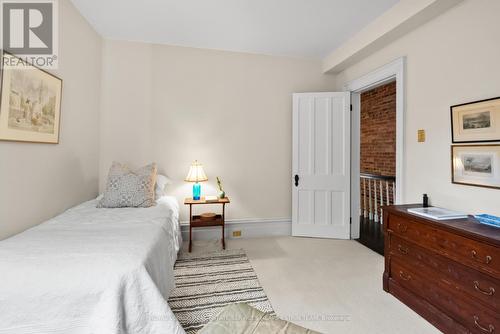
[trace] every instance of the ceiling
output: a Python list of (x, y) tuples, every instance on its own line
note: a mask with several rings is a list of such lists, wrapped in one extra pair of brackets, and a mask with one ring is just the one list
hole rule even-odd
[(71, 0), (84, 16), (103, 37), (111, 39), (148, 42), (173, 45), (295, 57), (323, 58), (358, 31), (399, 1), (397, 0)]

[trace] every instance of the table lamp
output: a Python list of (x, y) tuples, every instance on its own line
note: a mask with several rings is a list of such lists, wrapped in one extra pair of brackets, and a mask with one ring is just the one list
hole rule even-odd
[(194, 182), (193, 189), (193, 199), (196, 200), (200, 200), (201, 196), (201, 185), (198, 183), (200, 182), (209, 180), (204, 172), (202, 165), (195, 160), (191, 165), (188, 174), (185, 179), (185, 181), (190, 182)]

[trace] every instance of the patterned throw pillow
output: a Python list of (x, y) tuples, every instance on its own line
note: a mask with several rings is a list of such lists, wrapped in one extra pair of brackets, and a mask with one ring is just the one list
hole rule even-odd
[(140, 207), (150, 207), (155, 205), (155, 187), (157, 172), (157, 167), (155, 163), (146, 166), (133, 171), (126, 166), (117, 162), (113, 162), (108, 175), (106, 190), (103, 195), (103, 198), (98, 202), (97, 207), (102, 208)]

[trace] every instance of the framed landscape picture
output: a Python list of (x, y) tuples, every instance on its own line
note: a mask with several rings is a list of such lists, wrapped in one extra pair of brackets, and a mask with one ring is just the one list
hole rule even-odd
[(494, 188), (500, 188), (500, 145), (453, 145), (451, 150), (452, 160), (452, 183), (485, 187)]
[(500, 141), (500, 97), (452, 106), (451, 108), (452, 142), (457, 143), (488, 142)]
[(0, 140), (48, 143), (58, 143), (59, 139), (60, 112), (62, 89), (62, 80), (51, 74), (27, 63), (11, 54), (4, 52), (2, 62), (7, 65), (2, 66), (2, 74), (0, 92)]

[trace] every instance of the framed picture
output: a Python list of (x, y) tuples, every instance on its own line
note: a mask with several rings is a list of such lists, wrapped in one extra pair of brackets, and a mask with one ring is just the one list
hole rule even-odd
[(451, 147), (452, 163), (452, 183), (500, 189), (500, 145), (454, 145)]
[(60, 112), (62, 89), (62, 80), (51, 74), (27, 63), (11, 54), (4, 52), (2, 62), (7, 65), (2, 66), (2, 74), (0, 92), (0, 140), (48, 143), (59, 143)]
[(452, 106), (450, 107), (451, 111), (452, 137), (452, 143), (492, 142), (500, 141), (500, 97)]

